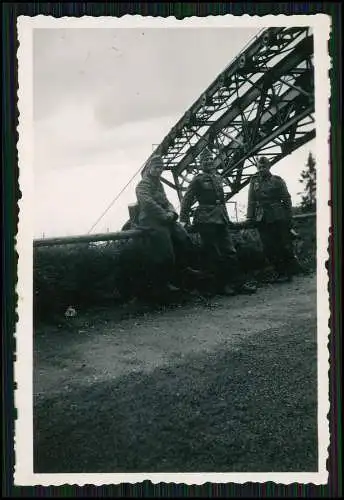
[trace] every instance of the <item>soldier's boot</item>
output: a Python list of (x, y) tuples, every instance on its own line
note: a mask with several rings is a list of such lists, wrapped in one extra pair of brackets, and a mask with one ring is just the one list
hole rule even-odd
[(294, 258), (291, 264), (291, 268), (293, 276), (294, 275), (301, 275), (305, 276), (309, 274), (310, 271), (309, 270), (305, 265), (301, 263), (297, 256), (294, 256)]
[(173, 278), (170, 273), (164, 273), (161, 271), (159, 275), (155, 278), (153, 288), (153, 294), (158, 297), (161, 296), (170, 295), (168, 294), (179, 292), (180, 288), (173, 283)]
[(172, 293), (180, 291), (180, 288), (179, 288), (171, 283), (169, 281), (166, 285), (166, 289), (168, 292), (172, 292)]
[(277, 263), (276, 268), (276, 276), (275, 283), (284, 283), (291, 282), (293, 278), (293, 275), (291, 267), (288, 263)]
[(228, 285), (225, 285), (219, 289), (219, 294), (221, 295), (230, 296), (234, 296), (237, 294), (237, 290), (233, 286), (226, 284)]
[(278, 276), (278, 274), (275, 270), (274, 268), (269, 267), (268, 269), (264, 271), (263, 275), (262, 282), (267, 284), (271, 284), (275, 283)]
[(242, 294), (253, 294), (257, 292), (257, 284), (250, 282), (245, 282), (245, 283), (238, 285), (237, 286), (237, 293)]
[(293, 281), (293, 277), (291, 275), (281, 274), (276, 278), (275, 283), (289, 283)]
[(292, 280), (292, 276), (284, 272), (275, 272), (267, 282), (267, 283), (271, 284), (284, 283), (291, 282)]
[(199, 277), (203, 277), (204, 276), (204, 272), (201, 271), (201, 270), (193, 268), (189, 266), (188, 265), (185, 269), (185, 272), (191, 276)]
[(158, 286), (154, 286), (149, 295), (150, 300), (151, 300), (155, 303), (162, 303), (166, 304), (167, 303), (174, 298), (179, 295), (180, 289), (171, 283), (167, 283)]

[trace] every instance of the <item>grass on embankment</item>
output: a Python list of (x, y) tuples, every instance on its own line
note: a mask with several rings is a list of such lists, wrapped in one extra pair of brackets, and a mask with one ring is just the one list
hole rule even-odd
[[(36, 248), (34, 250), (34, 318), (36, 324), (43, 321), (47, 321), (51, 323), (61, 321), (68, 306), (72, 306), (79, 310), (85, 311), (100, 306), (112, 306), (124, 302), (137, 295), (145, 296), (145, 289), (150, 276), (154, 276), (155, 270), (150, 258), (152, 250), (147, 242), (141, 241), (130, 241), (126, 242), (117, 242), (104, 246), (90, 246), (86, 244)], [(315, 269), (316, 251), (315, 218), (296, 220), (293, 224), (300, 234), (300, 238), (296, 245), (297, 254), (308, 269)], [(262, 255), (254, 238), (249, 237), (255, 234), (246, 230), (247, 237), (239, 253), (243, 261), (253, 269), (259, 269), (262, 263)]]

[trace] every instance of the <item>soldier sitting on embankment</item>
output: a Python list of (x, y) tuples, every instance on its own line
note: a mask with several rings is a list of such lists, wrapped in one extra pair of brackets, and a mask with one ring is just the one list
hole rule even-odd
[(137, 223), (139, 227), (145, 227), (150, 229), (148, 237), (150, 241), (151, 251), (149, 257), (152, 267), (154, 285), (157, 289), (169, 291), (177, 291), (176, 280), (179, 273), (185, 271), (190, 273), (195, 272), (189, 265), (192, 258), (192, 244), (189, 235), (181, 225), (177, 223), (178, 215), (173, 206), (169, 201), (160, 178), (164, 168), (161, 156), (153, 156), (141, 180), (136, 188), (136, 193), (138, 205)]

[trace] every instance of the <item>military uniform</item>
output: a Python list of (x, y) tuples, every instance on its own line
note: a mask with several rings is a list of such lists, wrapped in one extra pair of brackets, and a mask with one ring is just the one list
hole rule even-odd
[[(138, 205), (138, 214), (137, 218), (138, 226), (150, 228), (149, 238), (150, 242), (150, 260), (153, 266), (154, 278), (155, 283), (159, 282), (162, 285), (172, 280), (177, 267), (187, 267), (190, 259), (191, 247), (191, 241), (188, 234), (181, 225), (177, 223), (178, 215), (173, 206), (168, 200), (163, 187), (162, 183), (159, 178), (148, 175), (145, 175), (136, 187), (136, 193)], [(169, 216), (171, 213), (175, 215), (172, 221)]]
[(248, 198), (247, 218), (254, 221), (260, 235), (266, 256), (279, 274), (290, 277), (295, 262), (291, 236), (292, 207), (291, 198), (286, 185), (282, 177), (269, 173), (263, 176), (258, 173), (252, 176), (250, 183)]
[(243, 285), (243, 279), (239, 267), (239, 263), (236, 251), (230, 230), (231, 223), (229, 219), (225, 203), (225, 198), (222, 183), (222, 178), (216, 174), (205, 172), (195, 177), (190, 184), (181, 203), (180, 222), (188, 223), (192, 206), (195, 202), (199, 202), (194, 214), (193, 223), (195, 230), (199, 233), (201, 238), (206, 268), (215, 276), (220, 289), (224, 289), (228, 282), (239, 288)]

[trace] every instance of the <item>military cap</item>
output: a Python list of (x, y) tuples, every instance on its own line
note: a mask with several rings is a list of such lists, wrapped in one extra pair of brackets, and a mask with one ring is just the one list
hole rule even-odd
[(257, 165), (262, 164), (270, 165), (270, 161), (269, 160), (266, 156), (261, 156), (263, 157), (258, 158)]
[(203, 162), (212, 161), (213, 160), (213, 156), (211, 152), (210, 152), (208, 148), (204, 148), (206, 149), (203, 149), (200, 155), (200, 159), (202, 163)]
[(159, 155), (155, 155), (153, 156), (152, 156), (149, 162), (149, 166), (153, 166), (152, 165), (156, 166), (163, 167), (163, 160), (161, 156)]

